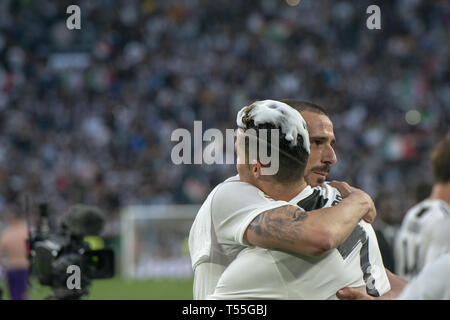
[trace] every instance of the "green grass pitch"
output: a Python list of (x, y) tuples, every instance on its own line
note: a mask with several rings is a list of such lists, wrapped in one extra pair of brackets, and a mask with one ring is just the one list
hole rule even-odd
[[(179, 280), (180, 279), (172, 280), (167, 279), (155, 280), (127, 280), (119, 278), (111, 278), (113, 279), (95, 280), (94, 279), (90, 287), (90, 294), (82, 299), (93, 300), (189, 300), (193, 299), (192, 287), (193, 283), (193, 279)], [(40, 286), (34, 278), (31, 282), (32, 285), (27, 293), (30, 300), (40, 300), (44, 299), (49, 295), (50, 291), (49, 287)], [(8, 291), (4, 282), (0, 284), (3, 290), (3, 299), (9, 299)]]

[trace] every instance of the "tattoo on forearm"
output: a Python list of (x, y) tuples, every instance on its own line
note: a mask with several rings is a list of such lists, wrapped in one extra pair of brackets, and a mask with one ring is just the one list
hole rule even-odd
[(252, 221), (248, 227), (249, 230), (260, 236), (293, 243), (299, 234), (301, 225), (307, 216), (307, 213), (301, 209), (290, 205), (287, 205), (266, 211), (260, 214)]

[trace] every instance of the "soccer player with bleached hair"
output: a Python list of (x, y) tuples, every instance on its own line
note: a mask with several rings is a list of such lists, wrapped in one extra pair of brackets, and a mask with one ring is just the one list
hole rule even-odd
[[(335, 292), (344, 282), (348, 285), (366, 289), (376, 296), (387, 292), (390, 288), (380, 257), (375, 235), (370, 225), (359, 220), (374, 209), (372, 200), (362, 191), (341, 183), (334, 182), (330, 184), (339, 188), (345, 199), (340, 202), (339, 193), (329, 185), (316, 188), (308, 187), (303, 176), (309, 153), (309, 138), (305, 122), (299, 113), (287, 105), (276, 101), (268, 100), (257, 102), (239, 111), (237, 122), (239, 127), (237, 135), (238, 171), (240, 179), (229, 179), (215, 188), (202, 206), (191, 229), (190, 238), (190, 249), (194, 271), (194, 298), (233, 299), (247, 298), (292, 299), (336, 299)], [(279, 130), (279, 172), (272, 176), (261, 175), (262, 165), (258, 158), (250, 159), (243, 140), (248, 129), (256, 129), (256, 133), (262, 128)], [(313, 195), (314, 199), (321, 199), (324, 208), (307, 212), (301, 209), (297, 204)], [(367, 211), (367, 203), (371, 209)]]

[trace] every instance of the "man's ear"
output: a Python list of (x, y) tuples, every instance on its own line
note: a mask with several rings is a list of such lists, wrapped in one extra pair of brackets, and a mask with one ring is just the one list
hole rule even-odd
[(262, 166), (259, 160), (254, 160), (254, 161), (251, 166), (251, 171), (253, 175), (255, 178), (259, 178), (261, 175), (261, 170)]

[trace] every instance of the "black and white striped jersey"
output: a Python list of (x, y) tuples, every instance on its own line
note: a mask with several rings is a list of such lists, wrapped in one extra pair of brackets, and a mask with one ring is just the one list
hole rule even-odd
[(401, 276), (407, 279), (412, 279), (421, 271), (426, 263), (426, 259), (431, 243), (434, 231), (439, 223), (443, 219), (450, 219), (450, 208), (444, 201), (435, 199), (435, 200), (426, 199), (410, 208), (403, 219), (401, 226), (396, 237), (394, 250), (395, 258), (396, 273)]

